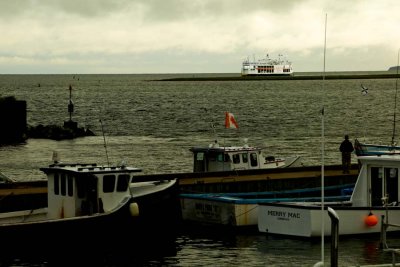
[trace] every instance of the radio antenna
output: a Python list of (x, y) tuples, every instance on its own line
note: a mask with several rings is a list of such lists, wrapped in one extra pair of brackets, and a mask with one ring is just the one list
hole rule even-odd
[(102, 121), (100, 118), (99, 122), (100, 121), (102, 131), (104, 143), (104, 148), (105, 148), (107, 163), (109, 167), (110, 165), (108, 155), (106, 140), (104, 132), (103, 123), (102, 125)]

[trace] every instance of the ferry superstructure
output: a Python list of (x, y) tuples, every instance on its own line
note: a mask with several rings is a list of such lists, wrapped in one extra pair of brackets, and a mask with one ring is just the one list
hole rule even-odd
[(292, 75), (293, 73), (292, 63), (286, 59), (282, 59), (282, 55), (278, 55), (278, 59), (271, 59), (267, 53), (266, 57), (258, 60), (254, 59), (252, 62), (248, 58), (243, 61), (242, 65), (241, 76), (255, 76), (276, 75)]

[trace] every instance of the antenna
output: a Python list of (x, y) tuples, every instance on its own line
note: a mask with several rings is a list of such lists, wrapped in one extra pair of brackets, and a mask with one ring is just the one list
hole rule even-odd
[(105, 148), (107, 163), (109, 167), (110, 165), (108, 155), (107, 146), (105, 137), (104, 130), (101, 118), (99, 121), (100, 121), (102, 131), (104, 143), (104, 148)]
[(322, 120), (321, 125), (322, 123), (321, 140), (321, 162), (322, 160), (321, 167), (321, 261), (319, 262), (315, 265), (313, 266), (324, 266), (324, 234), (325, 230), (324, 219), (324, 209), (325, 211), (324, 202), (324, 148), (325, 144), (324, 135), (324, 110), (325, 92), (324, 86), (325, 82), (326, 54), (326, 49), (327, 21), (327, 15), (326, 13), (325, 20), (324, 46), (323, 68), (322, 87), (322, 111), (321, 109)]
[(396, 69), (396, 75), (395, 92), (395, 103), (394, 107), (393, 124), (393, 130), (391, 144), (393, 146), (395, 146), (394, 137), (395, 139), (395, 134), (396, 126), (395, 128), (396, 122), (396, 115), (397, 97), (398, 80), (399, 68), (399, 62), (400, 48), (398, 51), (398, 59)]

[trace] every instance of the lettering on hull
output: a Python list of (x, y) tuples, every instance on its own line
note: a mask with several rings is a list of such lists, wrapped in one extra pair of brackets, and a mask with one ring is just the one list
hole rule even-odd
[(268, 210), (267, 215), (271, 217), (276, 217), (277, 220), (286, 220), (297, 219), (301, 219), (301, 214), (297, 212), (278, 211), (274, 210)]

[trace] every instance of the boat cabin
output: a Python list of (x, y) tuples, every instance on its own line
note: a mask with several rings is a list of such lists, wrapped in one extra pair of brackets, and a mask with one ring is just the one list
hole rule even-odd
[(385, 204), (396, 206), (398, 205), (400, 200), (399, 196), (400, 184), (399, 179), (400, 159), (400, 155), (381, 155), (379, 156), (359, 156), (358, 159), (362, 165), (357, 182), (355, 186), (351, 201), (353, 206), (362, 206), (366, 207), (377, 206), (381, 206)]
[(124, 199), (130, 198), (131, 194), (129, 185), (135, 172), (141, 172), (141, 169), (131, 167), (121, 166), (116, 167), (100, 166), (93, 164), (63, 164), (57, 163), (40, 169), (47, 174), (48, 182), (48, 219), (54, 219), (69, 218), (107, 212), (112, 210), (118, 207)]
[(265, 158), (262, 154), (262, 148), (251, 147), (247, 146), (237, 147), (220, 147), (216, 145), (208, 147), (194, 147), (189, 150), (193, 153), (194, 164), (193, 171), (196, 172), (203, 172), (226, 171), (236, 170), (259, 169), (268, 161), (275, 161), (274, 157)]

